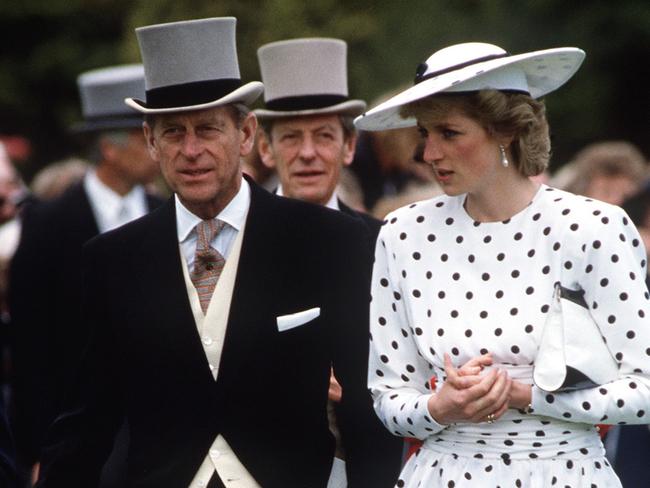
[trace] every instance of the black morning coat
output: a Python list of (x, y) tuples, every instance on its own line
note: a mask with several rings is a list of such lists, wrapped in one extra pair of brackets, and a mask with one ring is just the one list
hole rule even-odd
[[(22, 220), (22, 233), (19, 246), (11, 263), (9, 301), (12, 322), (13, 396), (12, 421), (20, 463), (28, 466), (37, 461), (47, 428), (60, 412), (62, 405), (63, 391), (78, 361), (88, 337), (88, 328), (80, 322), (81, 284), (81, 257), (83, 244), (100, 232), (83, 183), (79, 182), (73, 185), (54, 201), (35, 202), (25, 209)], [(147, 195), (147, 204), (150, 211), (164, 202), (158, 197)]]
[[(349, 487), (390, 487), (396, 482), (400, 461), (400, 441), (389, 435), (373, 412), (367, 385), (369, 281), (372, 261), (367, 227), (360, 221), (335, 211), (269, 194), (251, 182), (251, 199), (217, 382), (212, 377), (194, 320), (181, 267), (173, 199), (145, 217), (91, 240), (84, 249), (84, 319), (94, 331), (80, 371), (80, 381), (67, 410), (52, 427), (44, 455), (40, 488), (94, 487), (116, 431), (125, 417), (129, 420), (131, 445), (128, 455), (128, 487), (141, 488), (187, 488), (217, 435), (222, 434), (249, 472), (263, 488), (326, 487), (334, 452), (334, 440), (329, 431), (326, 407), (331, 364), (344, 391), (338, 417), (346, 453)], [(321, 316), (298, 327), (279, 333), (275, 318), (320, 306)]]

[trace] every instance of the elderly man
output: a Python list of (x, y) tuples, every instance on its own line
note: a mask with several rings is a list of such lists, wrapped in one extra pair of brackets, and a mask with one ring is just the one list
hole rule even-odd
[(146, 114), (145, 132), (149, 150), (175, 194), (167, 203), (142, 219), (93, 240), (85, 247), (84, 317), (94, 330), (68, 410), (53, 426), (39, 487), (95, 487), (98, 473), (120, 422), (127, 418), (130, 428), (127, 487), (325, 487), (330, 473), (335, 443), (328, 429), (326, 406), (330, 368), (332, 364), (345, 392), (342, 402), (345, 435), (349, 437), (349, 486), (370, 486), (364, 481), (374, 467), (363, 420), (372, 414), (366, 383), (368, 301), (366, 255), (367, 230), (359, 222), (331, 210), (271, 195), (243, 177), (239, 160), (252, 150), (258, 121), (247, 108), (264, 90), (260, 82), (241, 83), (236, 52), (234, 18), (214, 18), (149, 26), (136, 29), (147, 77), (146, 101), (128, 99), (126, 103)]
[[(353, 161), (357, 138), (352, 119), (364, 111), (366, 104), (360, 100), (351, 100), (348, 96), (346, 55), (348, 47), (343, 40), (324, 38), (309, 38), (278, 41), (259, 47), (258, 56), (265, 92), (265, 108), (254, 110), (262, 128), (258, 140), (259, 153), (264, 164), (277, 171), (280, 181), (277, 194), (342, 211), (363, 223), (369, 231), (367, 266), (371, 267), (375, 241), (380, 225), (378, 220), (353, 210), (338, 198), (337, 189), (342, 170)], [(376, 467), (366, 485), (376, 487), (393, 486), (399, 473), (402, 445), (401, 441), (389, 433), (376, 418), (372, 417), (363, 421), (374, 423), (377, 430), (373, 444), (373, 456)], [(330, 400), (338, 401), (338, 385), (333, 375)], [(337, 455), (344, 458), (346, 445), (344, 438)], [(336, 422), (332, 419), (332, 427), (336, 432)], [(343, 482), (329, 486), (345, 486)], [(336, 459), (335, 467), (343, 465)], [(345, 478), (341, 472), (337, 478)]]
[(15, 337), (14, 345), (13, 422), (21, 465), (30, 466), (37, 462), (46, 430), (61, 411), (64, 391), (88, 337), (88, 327), (80, 319), (82, 245), (91, 238), (141, 216), (162, 203), (161, 199), (147, 193), (143, 185), (151, 183), (158, 174), (157, 165), (150, 159), (142, 130), (142, 115), (124, 105), (124, 97), (136, 93), (144, 93), (144, 70), (142, 65), (127, 65), (99, 69), (82, 74), (77, 79), (84, 121), (73, 126), (75, 131), (94, 146), (97, 163), (81, 182), (75, 184), (53, 201), (34, 203), (27, 207), (23, 215), (21, 240), (11, 265), (9, 285), (9, 305)]

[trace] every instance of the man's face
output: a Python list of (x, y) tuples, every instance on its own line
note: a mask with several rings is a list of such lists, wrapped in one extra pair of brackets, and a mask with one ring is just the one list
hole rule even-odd
[(350, 164), (354, 156), (356, 136), (345, 137), (340, 117), (336, 114), (299, 117), (274, 121), (270, 134), (261, 133), (258, 146), (263, 163), (277, 170), (282, 186), (283, 194), (288, 197), (323, 205), (327, 204), (338, 184), (341, 168)]
[(123, 180), (130, 185), (136, 185), (140, 184), (145, 185), (154, 181), (159, 172), (158, 164), (152, 160), (148, 150), (147, 145), (142, 129), (138, 128), (127, 131), (127, 138), (124, 144), (116, 145), (112, 148), (113, 152), (113, 156), (112, 160), (115, 168), (120, 174)]
[(254, 115), (249, 113), (239, 125), (232, 107), (217, 107), (205, 110), (157, 115), (153, 129), (145, 122), (144, 132), (152, 159), (159, 163), (163, 175), (169, 186), (178, 196), (183, 204), (196, 215), (204, 219), (212, 218), (218, 214), (238, 192), (241, 182), (240, 158), (251, 151), (257, 123)]

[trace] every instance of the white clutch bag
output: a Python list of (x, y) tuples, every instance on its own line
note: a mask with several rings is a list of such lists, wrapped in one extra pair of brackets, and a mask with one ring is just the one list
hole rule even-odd
[(591, 316), (581, 290), (570, 290), (556, 283), (552, 304), (548, 313), (534, 367), (533, 379), (537, 387), (549, 392), (557, 392), (583, 389), (605, 384), (617, 379), (619, 372), (619, 366), (607, 347), (598, 327)]

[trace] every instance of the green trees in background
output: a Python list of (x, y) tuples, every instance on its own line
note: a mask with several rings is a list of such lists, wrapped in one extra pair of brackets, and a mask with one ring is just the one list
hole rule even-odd
[(645, 0), (570, 2), (562, 0), (346, 0), (217, 0), (12, 0), (0, 3), (0, 40), (3, 46), (0, 56), (0, 133), (26, 135), (35, 148), (29, 172), (70, 153), (76, 147), (66, 129), (80, 117), (75, 79), (80, 72), (97, 67), (140, 61), (134, 27), (184, 19), (229, 15), (238, 17), (238, 44), (242, 77), (246, 80), (259, 79), (256, 51), (261, 44), (279, 39), (312, 36), (340, 37), (349, 43), (350, 94), (372, 102), (388, 91), (412, 82), (415, 67), (437, 49), (456, 42), (483, 41), (496, 43), (513, 53), (562, 46), (579, 46), (587, 51), (587, 60), (576, 78), (547, 100), (554, 139), (554, 167), (558, 166), (583, 145), (595, 139), (618, 138), (633, 141), (650, 154), (648, 131), (648, 61), (650, 57), (650, 8)]

